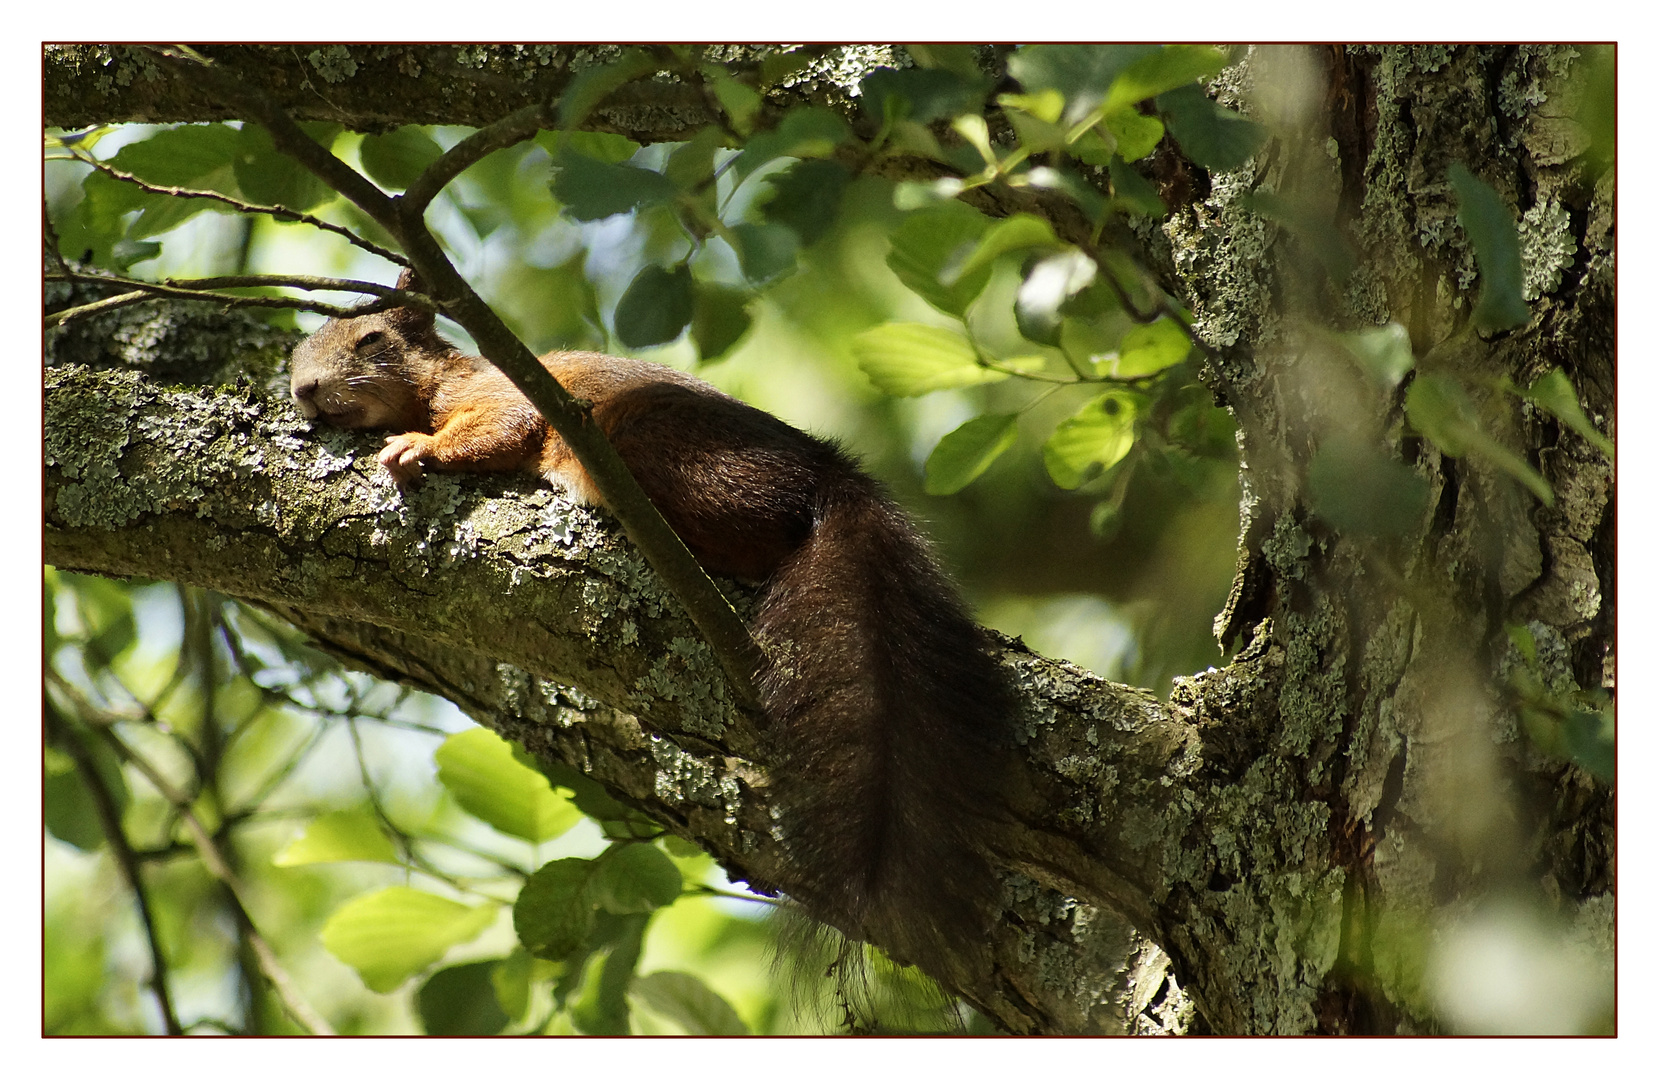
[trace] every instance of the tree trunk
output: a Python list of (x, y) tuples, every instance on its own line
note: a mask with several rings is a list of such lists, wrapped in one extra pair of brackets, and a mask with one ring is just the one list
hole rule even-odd
[[(1167, 703), (1008, 644), (1002, 655), (1024, 689), (1024, 770), (1013, 796), (1019, 822), (995, 839), (1008, 910), (986, 948), (991, 975), (959, 991), (1006, 1030), (1025, 1034), (1186, 1029), (1194, 1003), (1202, 1026), (1221, 1033), (1437, 1031), (1457, 1009), (1434, 981), (1433, 957), (1502, 901), (1546, 909), (1599, 956), (1612, 955), (1614, 806), (1611, 789), (1525, 730), (1516, 672), (1533, 670), (1557, 694), (1613, 687), (1613, 466), (1579, 434), (1502, 388), (1562, 368), (1598, 428), (1610, 436), (1614, 414), (1612, 173), (1586, 181), (1572, 102), (1561, 97), (1573, 49), (1530, 47), (1255, 50), (1211, 90), (1268, 123), (1275, 138), (1242, 171), (1211, 176), (1166, 154), (1160, 161), (1170, 218), (1140, 235), (1149, 261), (1219, 353), (1206, 376), (1238, 420), (1245, 482), (1238, 576), (1217, 633), (1244, 645), (1228, 667), (1178, 681)], [(64, 367), (46, 373), (46, 561), (65, 569), (182, 580), (267, 605), (361, 668), (438, 693), (537, 754), (580, 768), (762, 890), (790, 891), (791, 871), (773, 835), (758, 735), (732, 707), (704, 645), (606, 519), (513, 480), (437, 476), (404, 499), (376, 468), (370, 439), (307, 428), (288, 403), (244, 390), (163, 391), (139, 375)], [(307, 117), (374, 125), (488, 122), (579, 63), (581, 51), (425, 48), (239, 48), (222, 54)], [(1546, 507), (1488, 455), (1449, 456), (1405, 423), (1407, 381), (1381, 385), (1329, 346), (1329, 333), (1392, 321), (1407, 330), (1418, 377), (1446, 376), (1466, 391), (1485, 431), (1537, 468), (1555, 495)], [(75, 48), (47, 52), (47, 122), (214, 119), (224, 115), (127, 52)], [(1468, 328), (1473, 262), (1446, 170), (1459, 161), (1496, 189), (1521, 220), (1531, 321), (1511, 332), (1485, 336)], [(1320, 500), (1320, 453), (1343, 436), (1383, 449), (1429, 487), (1408, 528), (1368, 529)], [(1322, 197), (1360, 259), (1340, 286), (1299, 235), (1245, 206), (1255, 189)], [(597, 122), (641, 140), (683, 133), (683, 86), (656, 80), (628, 107), (675, 122)], [(443, 77), (479, 71), (475, 109), (433, 103)], [(846, 89), (827, 75), (793, 92), (842, 107)], [(429, 94), (362, 90), (393, 77)]]

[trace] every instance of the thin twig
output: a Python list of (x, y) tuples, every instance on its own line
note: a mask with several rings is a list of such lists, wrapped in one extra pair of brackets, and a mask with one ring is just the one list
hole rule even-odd
[(52, 160), (77, 160), (118, 181), (129, 184), (149, 193), (188, 199), (203, 199), (221, 203), (242, 213), (267, 215), (277, 220), (301, 223), (339, 235), (356, 247), (402, 266), (409, 265), (405, 257), (360, 236), (348, 228), (329, 222), (306, 213), (281, 206), (251, 203), (212, 190), (153, 184), (91, 156), (79, 148), (69, 147), (70, 159), (53, 158)]
[(522, 108), (476, 131), (452, 147), (424, 170), (399, 199), (403, 213), (422, 211), (448, 183), (473, 164), (497, 150), (506, 148), (532, 137), (541, 129), (552, 126), (554, 119), (546, 102)]
[(231, 908), (250, 947), (255, 953), (261, 970), (296, 1024), (311, 1034), (334, 1034), (332, 1026), (303, 999), (273, 951), (258, 931), (242, 898), (243, 889), (212, 836), (192, 811), (190, 798), (173, 787), (149, 761), (126, 744), (114, 729), (115, 716), (106, 716), (74, 687), (60, 678), (52, 678), (52, 683), (72, 701), (84, 720), (92, 724), (113, 752), (143, 775), (169, 805), (189, 831), (203, 866), (225, 887)]
[(152, 959), (151, 987), (161, 1011), (165, 1030), (170, 1035), (183, 1034), (168, 988), (168, 967), (141, 872), (141, 859), (128, 840), (112, 793), (97, 768), (91, 752), (71, 725), (63, 719), (47, 697), (44, 711), (49, 743), (62, 747), (69, 753), (94, 804), (102, 829), (120, 870), (134, 896)]
[[(170, 279), (162, 284), (112, 275), (70, 271), (45, 273), (45, 280), (128, 287), (133, 290), (46, 315), (43, 324), (48, 328), (76, 319), (144, 302), (167, 298), (209, 301), (232, 307), (255, 307), (309, 311), (331, 317), (348, 318), (403, 306), (434, 307), (432, 300), (423, 294), (362, 281), (289, 275), (250, 275), (197, 279)], [(249, 296), (213, 291), (217, 288), (288, 287), (318, 291), (348, 291), (377, 295), (379, 299), (366, 305), (343, 306), (293, 297)]]

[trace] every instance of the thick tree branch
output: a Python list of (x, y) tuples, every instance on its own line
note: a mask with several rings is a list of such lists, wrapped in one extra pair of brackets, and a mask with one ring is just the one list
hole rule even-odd
[[(201, 585), (269, 606), (360, 667), (448, 696), (481, 721), (543, 754), (579, 768), (677, 832), (704, 845), (736, 875), (765, 891), (791, 889), (791, 862), (772, 826), (761, 731), (731, 703), (706, 647), (678, 617), (667, 593), (600, 516), (511, 478), (436, 476), (405, 499), (375, 466), (372, 438), (310, 429), (289, 406), (232, 393), (162, 392), (132, 374), (53, 368), (47, 375), (46, 558), (61, 569), (166, 578)], [(957, 988), (1013, 1031), (1120, 1031), (1125, 1013), (1124, 964), (1136, 941), (1112, 909), (1149, 928), (1164, 925), (1168, 870), (1189, 814), (1180, 810), (1197, 759), (1194, 729), (1146, 695), (1011, 647), (1004, 656), (1031, 700), (1022, 726), (1030, 763), (1010, 800), (1017, 820), (993, 842), (1009, 883), (1008, 913), (987, 948), (995, 973), (982, 985)], [(1044, 970), (1071, 972), (1075, 981), (1037, 981), (1031, 951), (1051, 956)], [(1103, 810), (1120, 803), (1138, 808), (1128, 815)]]

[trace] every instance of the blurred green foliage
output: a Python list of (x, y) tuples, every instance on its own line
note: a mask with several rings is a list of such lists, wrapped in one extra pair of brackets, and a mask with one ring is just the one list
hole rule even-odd
[[(860, 87), (863, 128), (822, 107), (796, 104), (767, 119), (763, 92), (800, 65), (783, 52), (741, 77), (676, 46), (683, 79), (703, 81), (725, 116), (674, 145), (641, 146), (618, 136), (570, 130), (622, 85), (661, 69), (663, 56), (636, 50), (579, 76), (559, 104), (562, 127), (472, 164), (438, 196), (427, 216), (463, 273), (530, 346), (629, 350), (688, 370), (798, 426), (842, 440), (921, 517), (986, 621), (1043, 651), (1167, 693), (1169, 679), (1222, 661), (1210, 629), (1234, 572), (1239, 495), (1233, 421), (1197, 380), (1204, 353), (1184, 312), (1112, 241), (1167, 214), (1146, 160), (1166, 139), (1199, 168), (1234, 170), (1261, 147), (1268, 130), (1211, 99), (1201, 83), (1231, 62), (1228, 53), (1202, 46), (1035, 45), (994, 60), (990, 50), (941, 44), (910, 49), (918, 67), (871, 71)], [(783, 1006), (762, 957), (773, 930), (709, 863), (570, 770), (535, 771), (521, 753), (443, 705), (345, 671), (269, 618), (222, 598), (162, 585), (129, 585), (48, 572), (46, 1026), (53, 1033), (158, 1031), (148, 941), (111, 848), (110, 811), (143, 880), (180, 1022), (190, 1030), (295, 1031), (257, 970), (250, 943), (180, 824), (186, 809), (202, 821), (240, 877), (255, 922), (312, 1001), (342, 1032), (780, 1032), (816, 1022)], [(169, 189), (206, 189), (249, 203), (309, 211), (385, 244), (383, 232), (287, 158), (251, 123), (103, 129), (48, 139), (47, 210), (64, 256), (153, 277), (277, 271), (393, 279), (396, 270), (334, 235)], [(1368, 441), (1333, 439), (1314, 456), (1307, 475), (1313, 509), (1339, 528), (1393, 536), (1424, 509), (1422, 480)], [(1450, 175), (1485, 286), (1478, 315), (1488, 328), (1524, 322), (1513, 213), (1461, 164)], [(1549, 501), (1538, 474), (1498, 443), (1453, 375), (1418, 374), (1405, 401), (1411, 425), (1449, 454), (1483, 453)], [(405, 127), (370, 137), (312, 124), (307, 132), (387, 189), (405, 189), (467, 130)], [(1268, 192), (1251, 205), (1304, 243), (1336, 281), (1353, 258), (1315, 209)], [(1394, 326), (1343, 336), (1336, 345), (1389, 390), (1414, 369), (1409, 343)], [(1064, 200), (1085, 226), (1065, 233), (1029, 212), (993, 220), (961, 197), (982, 188), (1035, 191)], [(1528, 684), (1519, 684), (1557, 751), (1596, 768), (1599, 743), (1577, 703), (1551, 712)], [(1576, 430), (1589, 427), (1568, 388), (1541, 378), (1526, 395)], [(866, 167), (886, 155), (926, 159), (940, 178), (892, 183)], [(176, 806), (140, 777), (140, 757), (189, 798)], [(882, 994), (905, 998), (908, 974), (877, 969)]]

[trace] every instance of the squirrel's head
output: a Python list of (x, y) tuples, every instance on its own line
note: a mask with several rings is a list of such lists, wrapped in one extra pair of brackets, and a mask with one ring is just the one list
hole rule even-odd
[[(291, 358), (291, 392), (303, 416), (346, 428), (424, 429), (429, 420), (421, 388), (429, 383), (435, 364), (455, 350), (437, 331), (433, 312), (419, 307), (401, 307), (355, 317), (331, 318), (296, 347)], [(418, 292), (423, 288), (412, 270), (405, 268), (397, 282), (397, 288)]]

